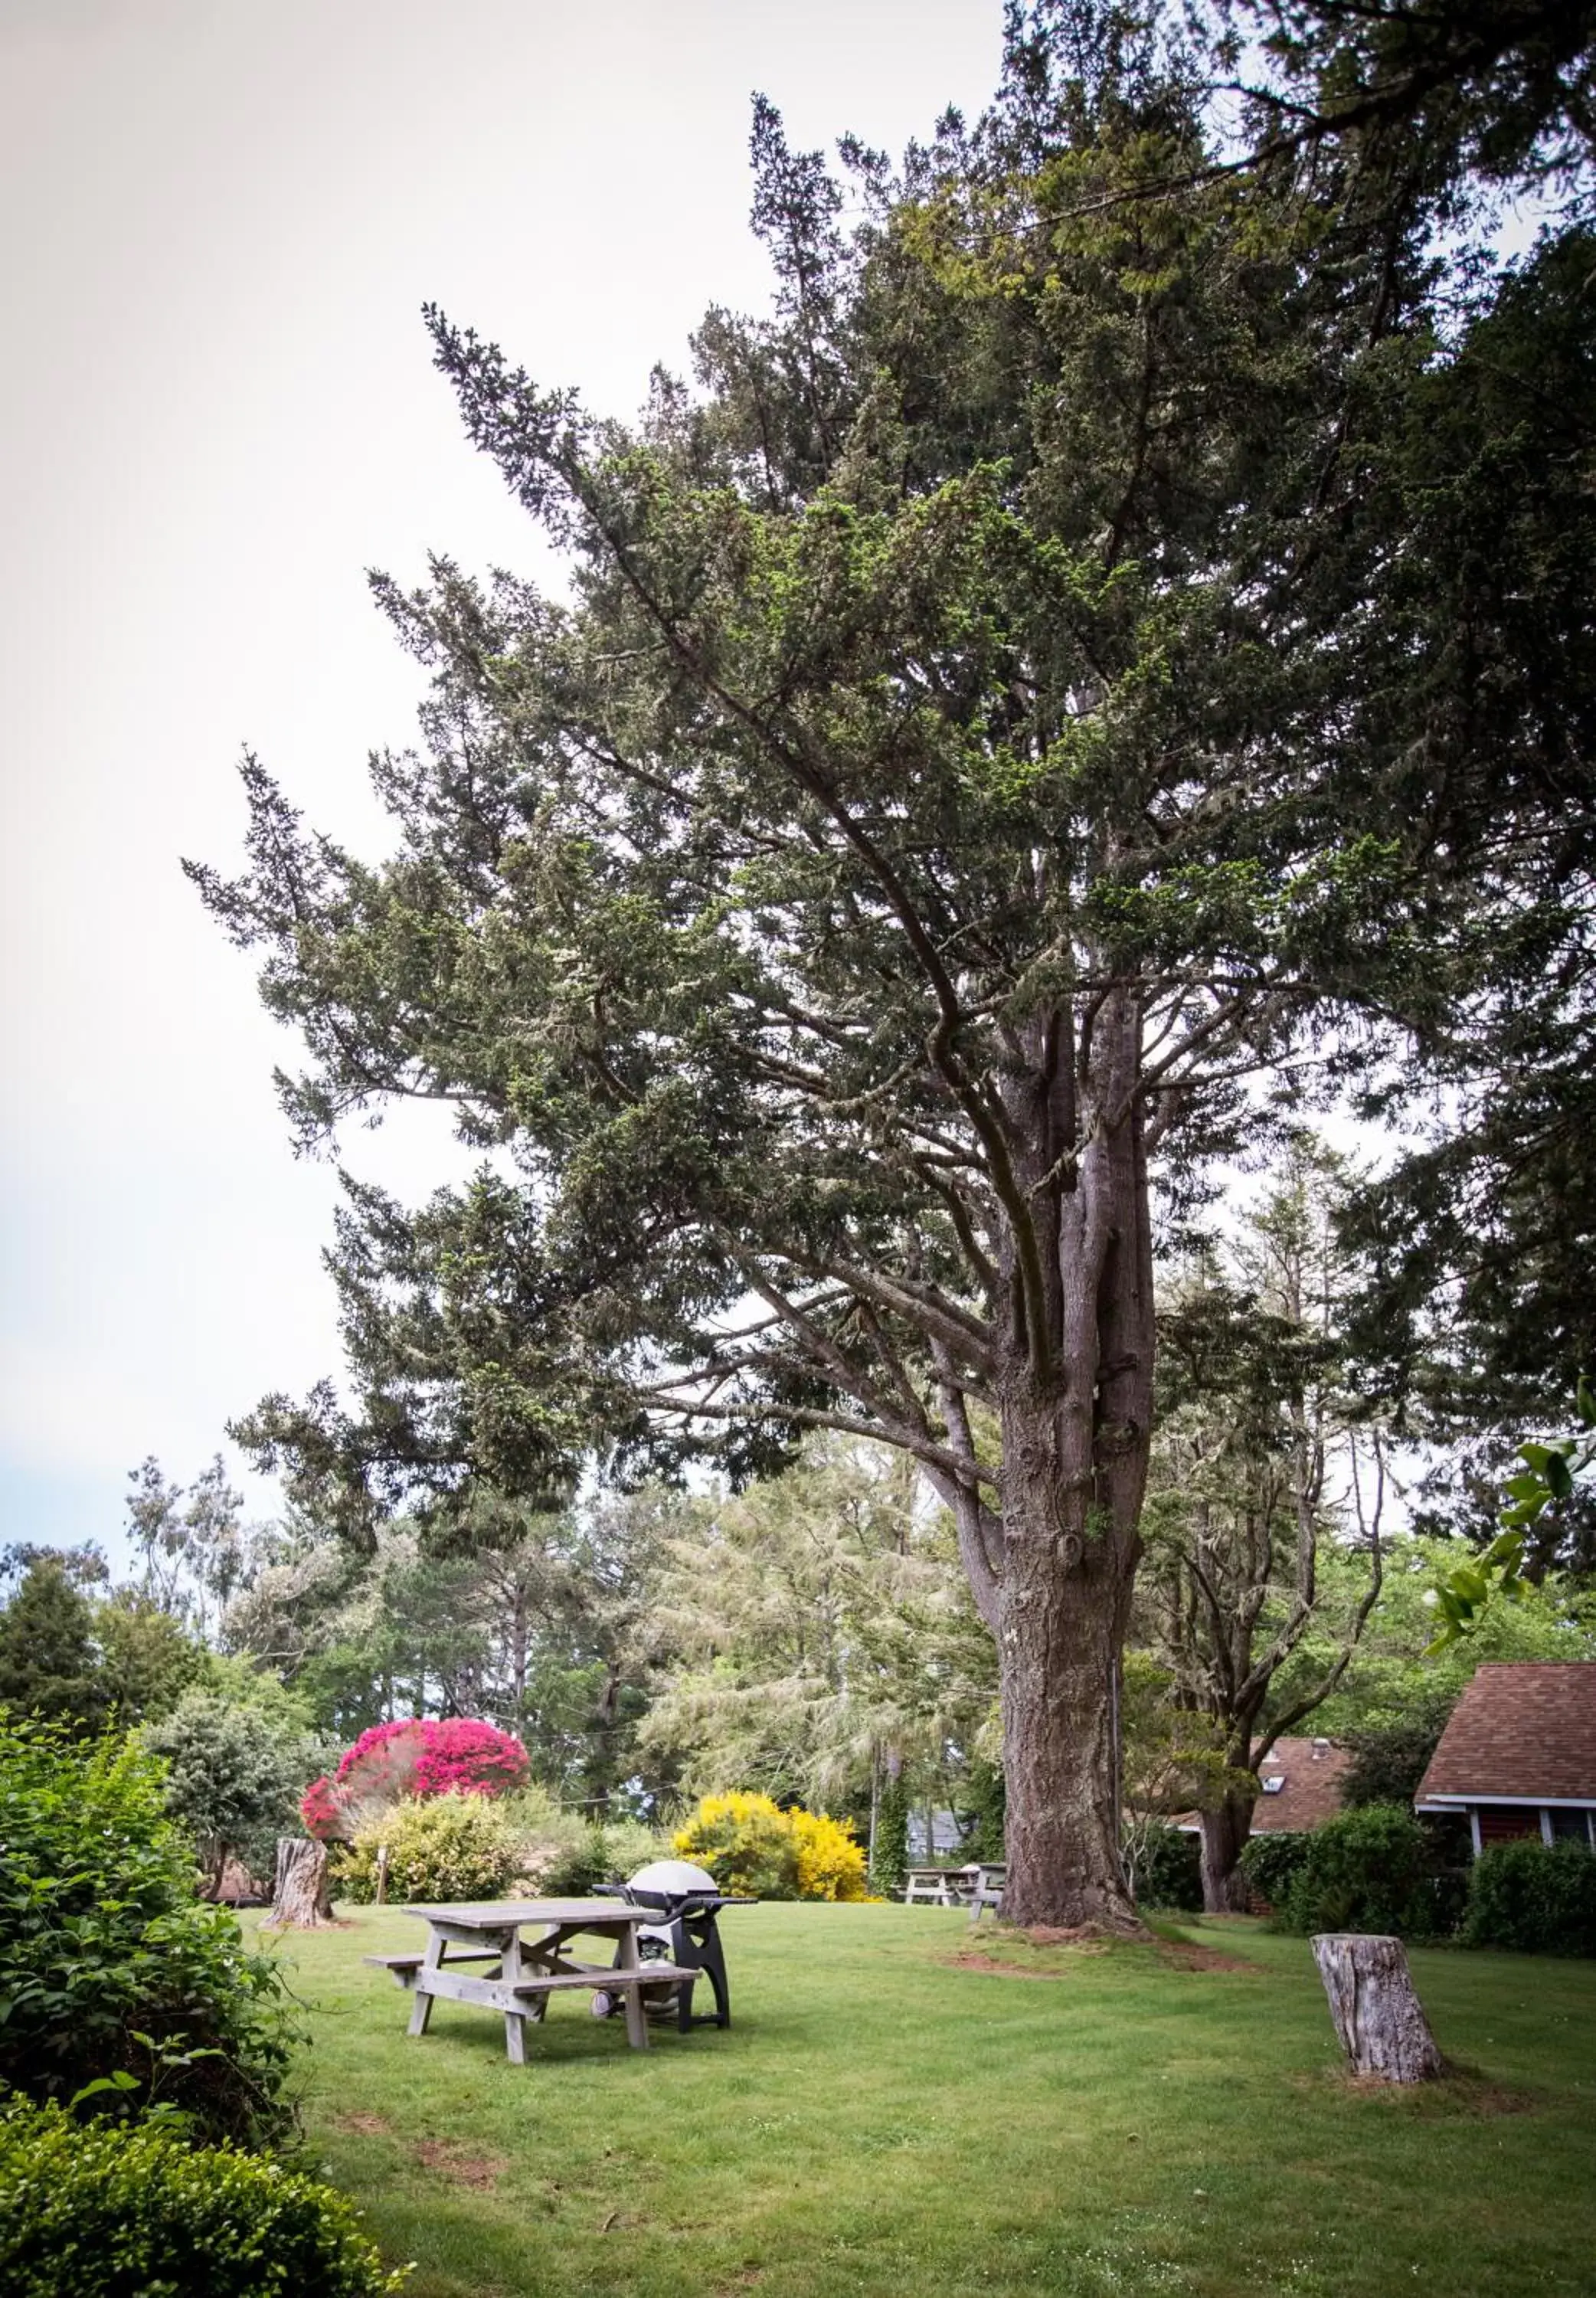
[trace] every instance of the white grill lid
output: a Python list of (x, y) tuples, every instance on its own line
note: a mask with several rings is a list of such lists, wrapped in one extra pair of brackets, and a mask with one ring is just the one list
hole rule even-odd
[(678, 1897), (704, 1893), (715, 1894), (720, 1889), (714, 1877), (701, 1867), (682, 1860), (662, 1860), (648, 1864), (629, 1879), (631, 1886), (648, 1891)]

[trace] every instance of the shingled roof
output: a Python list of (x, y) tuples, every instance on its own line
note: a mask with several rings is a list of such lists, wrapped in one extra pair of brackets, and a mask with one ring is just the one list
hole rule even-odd
[[(1341, 1807), (1344, 1777), (1352, 1760), (1351, 1752), (1323, 1739), (1286, 1737), (1278, 1739), (1257, 1768), (1264, 1790), (1254, 1807), (1251, 1829), (1253, 1833), (1313, 1830), (1337, 1814)], [(1278, 1778), (1282, 1783), (1278, 1789), (1269, 1784)]]
[(1573, 1663), (1483, 1663), (1468, 1684), (1443, 1732), (1415, 1798), (1421, 1806), (1431, 1798), (1596, 1800), (1596, 1662)]

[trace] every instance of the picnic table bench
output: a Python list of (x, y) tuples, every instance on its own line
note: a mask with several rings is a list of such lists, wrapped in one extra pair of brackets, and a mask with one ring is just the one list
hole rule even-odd
[[(398, 1985), (416, 1996), (408, 2030), (414, 2037), (426, 2033), (434, 2001), (440, 1996), (496, 2010), (504, 2017), (507, 2055), (513, 2064), (525, 2063), (525, 2022), (542, 2021), (553, 1992), (580, 1989), (624, 2000), (628, 2041), (634, 2049), (649, 2047), (644, 1989), (690, 1984), (698, 1974), (670, 1963), (641, 1959), (637, 1931), (653, 1919), (649, 1911), (603, 1898), (448, 1905), (405, 1909), (430, 1926), (426, 1949), (415, 1955), (363, 1956), (362, 1961), (386, 1970)], [(569, 1941), (586, 1934), (614, 1941), (614, 1960), (609, 1965), (575, 1960), (567, 1951)], [(472, 1963), (492, 1966), (476, 1973), (460, 1967)], [(524, 1927), (537, 1936), (523, 1938)]]

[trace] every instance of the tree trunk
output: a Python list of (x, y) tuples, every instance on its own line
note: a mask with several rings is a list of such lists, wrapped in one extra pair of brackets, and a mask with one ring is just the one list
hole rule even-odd
[(1435, 2078), (1441, 2072), (1441, 2058), (1411, 1980), (1402, 1941), (1391, 1937), (1345, 1933), (1317, 1935), (1311, 1941), (1337, 2035), (1356, 2073), (1393, 2082), (1410, 2083)]
[(1229, 1796), (1215, 1810), (1200, 1813), (1202, 1883), (1204, 1912), (1217, 1914), (1247, 1912), (1249, 1888), (1237, 1863), (1250, 1836), (1254, 1801), (1251, 1797)]
[(1135, 994), (1116, 987), (1095, 1003), (1091, 1025), (1078, 1040), (1071, 1017), (1061, 1008), (1034, 1046), (1036, 1064), (1030, 1088), (1017, 1087), (1014, 1115), (1029, 1118), (1034, 1139), (1020, 1162), (1039, 1252), (1027, 1266), (1017, 1251), (1007, 1276), (1015, 1351), (1001, 1388), (1003, 1575), (996, 1608), (1007, 1796), (1007, 1881), (1002, 1913), (1012, 1922), (1142, 1931), (1121, 1864), (1117, 1728), (1118, 1666), (1129, 1620), (1149, 1449), (1154, 1333), (1148, 1183), (1138, 1073), (1141, 1021)]
[(334, 1920), (327, 1881), (327, 1854), (325, 1845), (307, 1839), (278, 1838), (273, 1905), (268, 1921), (272, 1927), (311, 1928)]
[(1080, 1532), (1060, 1529), (1068, 1517), (1049, 1427), (1056, 1429), (1059, 1415), (1005, 1409), (1004, 1420), (1005, 1567), (999, 1619), (1008, 1873), (1002, 1909), (1004, 1920), (1021, 1925), (1095, 1925), (1131, 1933), (1141, 1930), (1121, 1863), (1113, 1690), (1134, 1575), (1135, 1544), (1083, 1510)]

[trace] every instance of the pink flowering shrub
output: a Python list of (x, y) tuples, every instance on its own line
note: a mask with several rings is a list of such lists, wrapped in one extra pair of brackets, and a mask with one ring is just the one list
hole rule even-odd
[(324, 1775), (312, 1782), (304, 1791), (300, 1803), (301, 1816), (308, 1833), (318, 1841), (333, 1841), (341, 1836), (343, 1825), (335, 1791), (331, 1781)]
[(520, 1740), (480, 1719), (413, 1719), (378, 1725), (364, 1732), (343, 1756), (333, 1777), (315, 1781), (302, 1798), (301, 1811), (308, 1832), (321, 1840), (351, 1839), (360, 1827), (408, 1798), (425, 1799), (448, 1793), (496, 1797), (523, 1785), (529, 1773), (529, 1757)]
[(529, 1772), (528, 1754), (520, 1740), (482, 1720), (455, 1718), (424, 1724), (425, 1744), (416, 1768), (414, 1792), (422, 1797), (447, 1793), (500, 1795), (524, 1785)]

